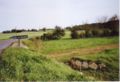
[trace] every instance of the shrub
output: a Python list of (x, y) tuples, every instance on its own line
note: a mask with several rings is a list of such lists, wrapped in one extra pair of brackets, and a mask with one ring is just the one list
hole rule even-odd
[(99, 29), (94, 29), (96, 30), (92, 30), (92, 33), (94, 37), (99, 37), (103, 36), (104, 31)]
[(79, 32), (78, 30), (79, 38), (85, 38), (85, 34), (86, 34), (85, 30), (80, 30)]
[(60, 28), (62, 27), (56, 26), (54, 32), (52, 33), (58, 36), (64, 36), (65, 34), (64, 30), (62, 29)]
[(65, 33), (64, 30), (59, 27), (56, 27), (54, 31), (52, 32), (54, 33), (44, 33), (41, 37), (42, 40), (55, 40), (60, 39), (63, 35), (64, 37)]
[(71, 33), (71, 37), (72, 39), (85, 38), (85, 34), (87, 33), (83, 30), (72, 30)]
[(42, 40), (47, 40), (51, 38), (51, 34), (49, 32), (48, 34), (44, 33), (41, 37)]
[(45, 27), (41, 30), (45, 32), (47, 29)]
[(103, 35), (104, 36), (111, 36), (111, 32), (113, 32), (109, 29), (105, 29)]
[(86, 30), (86, 32), (85, 36), (88, 37), (93, 37), (93, 34), (91, 30)]
[(111, 36), (116, 36), (117, 35), (118, 37), (119, 33), (119, 28), (117, 31), (116, 29), (111, 31)]
[(74, 39), (78, 39), (79, 37), (79, 33), (77, 31), (73, 30), (71, 33), (71, 38)]

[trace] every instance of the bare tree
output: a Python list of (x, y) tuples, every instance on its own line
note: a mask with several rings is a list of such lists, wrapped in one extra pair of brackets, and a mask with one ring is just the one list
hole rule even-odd
[(104, 23), (108, 21), (108, 17), (106, 16), (104, 16), (102, 17), (98, 19), (97, 18), (97, 23)]
[(112, 21), (119, 20), (119, 17), (116, 15), (112, 16), (111, 19), (110, 17), (108, 21)]

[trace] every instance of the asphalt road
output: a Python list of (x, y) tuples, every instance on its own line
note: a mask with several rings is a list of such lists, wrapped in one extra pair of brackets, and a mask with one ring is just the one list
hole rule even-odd
[(2, 51), (6, 48), (10, 46), (13, 42), (18, 41), (15, 39), (12, 39), (8, 40), (4, 40), (0, 41), (0, 55)]

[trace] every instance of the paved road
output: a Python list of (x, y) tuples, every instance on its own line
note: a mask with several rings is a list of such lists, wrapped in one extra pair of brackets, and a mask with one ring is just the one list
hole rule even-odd
[(9, 46), (14, 42), (18, 40), (15, 39), (9, 39), (11, 40), (6, 40), (0, 41), (0, 55), (2, 51)]

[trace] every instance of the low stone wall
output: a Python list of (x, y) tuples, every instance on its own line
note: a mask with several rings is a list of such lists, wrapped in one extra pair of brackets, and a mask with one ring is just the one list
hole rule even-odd
[(77, 58), (71, 58), (67, 63), (69, 66), (76, 70), (80, 70), (78, 71), (85, 70), (98, 70), (105, 71), (107, 67), (105, 64), (100, 61), (94, 61), (88, 60), (84, 60)]

